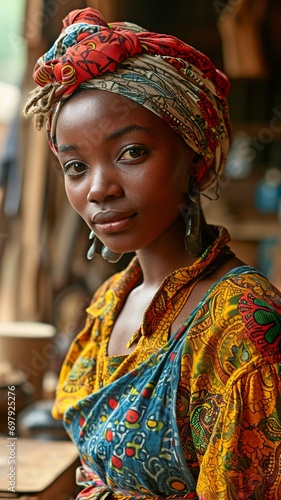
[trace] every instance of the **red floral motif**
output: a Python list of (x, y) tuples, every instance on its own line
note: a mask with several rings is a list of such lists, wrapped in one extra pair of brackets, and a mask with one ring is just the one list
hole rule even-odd
[(241, 297), (239, 304), (239, 311), (242, 316), (249, 336), (258, 349), (267, 357), (273, 361), (276, 362), (281, 360), (281, 323), (280, 318), (277, 312), (270, 308), (269, 304), (264, 301), (259, 299), (251, 293), (248, 293)]
[(218, 146), (218, 141), (214, 132), (209, 128), (207, 130), (206, 128), (204, 132), (208, 148), (213, 152), (214, 152)]
[(217, 112), (212, 102), (208, 98), (204, 92), (200, 93), (200, 98), (198, 102), (198, 105), (206, 122), (208, 123), (209, 127), (214, 128), (218, 125), (220, 120)]

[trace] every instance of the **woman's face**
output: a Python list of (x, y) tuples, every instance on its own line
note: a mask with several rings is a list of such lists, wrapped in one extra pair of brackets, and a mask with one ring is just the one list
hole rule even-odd
[(188, 191), (190, 163), (193, 154), (178, 135), (162, 120), (145, 108), (124, 97), (105, 91), (87, 90), (72, 97), (63, 105), (58, 118), (57, 133), (58, 157), (64, 172), (66, 194), (71, 204), (105, 245), (115, 252), (122, 253), (133, 251), (156, 244), (160, 240), (163, 245), (163, 237), (172, 238), (181, 216), (181, 208), (184, 202), (184, 194)]

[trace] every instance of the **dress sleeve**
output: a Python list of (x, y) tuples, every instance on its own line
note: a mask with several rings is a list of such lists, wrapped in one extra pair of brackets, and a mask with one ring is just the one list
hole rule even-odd
[[(234, 278), (222, 284), (219, 290), (215, 290), (208, 305), (207, 317), (209, 326), (205, 332), (194, 364), (191, 397), (191, 426), (200, 467), (197, 489), (200, 500), (273, 500), (281, 498), (281, 476), (280, 472), (281, 448), (281, 304), (279, 292), (270, 289), (269, 285), (259, 277), (248, 275)], [(205, 430), (204, 447), (201, 440), (197, 429)]]
[(198, 492), (200, 500), (232, 500), (237, 499), (265, 500), (281, 498), (280, 456), (281, 452), (281, 390), (280, 367), (278, 363), (272, 364), (267, 363), (251, 372), (230, 380), (226, 387), (226, 405), (222, 410), (201, 463), (198, 485)]

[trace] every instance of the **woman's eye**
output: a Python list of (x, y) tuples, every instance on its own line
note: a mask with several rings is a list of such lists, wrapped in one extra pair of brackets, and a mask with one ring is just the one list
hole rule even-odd
[(65, 164), (63, 167), (64, 173), (68, 175), (69, 176), (76, 177), (74, 176), (79, 176), (84, 173), (87, 169), (87, 166), (83, 163), (77, 161), (73, 161), (73, 162)]
[(121, 154), (120, 159), (121, 160), (130, 161), (135, 160), (145, 155), (147, 152), (146, 148), (145, 148), (142, 146), (130, 146)]

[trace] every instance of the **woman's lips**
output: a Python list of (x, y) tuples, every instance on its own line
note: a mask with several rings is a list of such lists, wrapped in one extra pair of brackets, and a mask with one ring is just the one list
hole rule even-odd
[(95, 225), (96, 229), (105, 234), (108, 234), (114, 232), (120, 231), (126, 228), (130, 224), (132, 220), (137, 214), (125, 215), (121, 213), (111, 212), (99, 212), (94, 216), (93, 221)]

